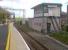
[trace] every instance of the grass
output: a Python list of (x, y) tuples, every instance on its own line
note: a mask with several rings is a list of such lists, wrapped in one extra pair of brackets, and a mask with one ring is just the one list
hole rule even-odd
[(51, 36), (60, 41), (63, 43), (68, 45), (68, 32), (56, 32), (58, 33), (53, 33), (49, 36)]

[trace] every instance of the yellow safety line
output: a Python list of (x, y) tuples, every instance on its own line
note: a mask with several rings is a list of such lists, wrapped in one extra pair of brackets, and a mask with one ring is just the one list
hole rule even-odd
[(10, 50), (10, 42), (11, 30), (11, 23), (9, 23), (8, 26), (8, 34), (6, 46), (5, 50)]

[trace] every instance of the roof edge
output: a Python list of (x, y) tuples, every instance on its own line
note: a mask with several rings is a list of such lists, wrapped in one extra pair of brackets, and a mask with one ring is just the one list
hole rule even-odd
[(62, 4), (60, 3), (43, 3), (39, 4), (31, 8), (32, 9), (36, 8), (36, 7), (44, 4), (45, 5), (57, 5), (62, 6)]

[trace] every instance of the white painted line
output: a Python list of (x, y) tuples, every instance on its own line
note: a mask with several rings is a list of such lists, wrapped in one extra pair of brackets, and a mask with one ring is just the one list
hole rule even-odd
[(30, 50), (30, 49), (22, 36), (16, 28), (14, 26), (15, 31), (16, 30), (19, 37), (23, 42), (28, 50)]

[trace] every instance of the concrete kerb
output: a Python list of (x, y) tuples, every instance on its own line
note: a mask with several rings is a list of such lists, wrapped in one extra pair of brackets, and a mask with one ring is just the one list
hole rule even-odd
[(52, 37), (51, 37), (48, 35), (46, 35), (46, 37), (52, 40), (65, 47), (68, 48), (68, 45), (64, 44), (61, 42), (57, 40)]

